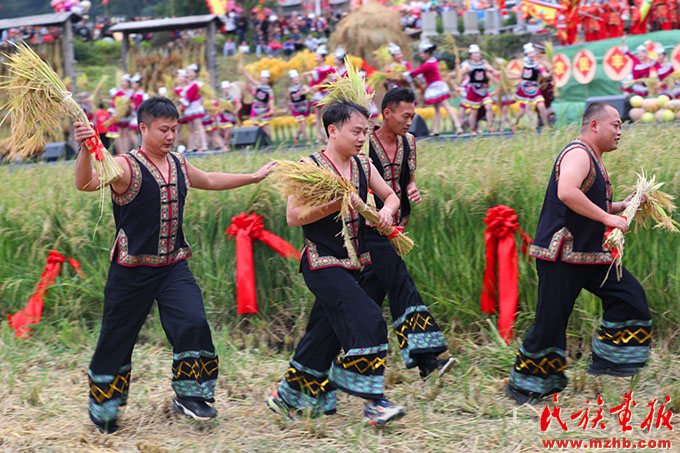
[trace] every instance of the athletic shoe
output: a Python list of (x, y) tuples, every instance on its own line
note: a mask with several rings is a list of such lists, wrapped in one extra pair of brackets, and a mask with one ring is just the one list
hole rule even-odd
[(295, 416), (298, 412), (297, 409), (287, 404), (283, 399), (278, 396), (278, 390), (275, 390), (270, 397), (266, 401), (268, 408), (272, 411), (282, 416), (285, 416), (291, 420), (295, 420)]
[(527, 403), (531, 404), (534, 399), (531, 395), (525, 394), (513, 389), (508, 383), (504, 388), (504, 393), (513, 400), (520, 406)]
[(217, 414), (217, 410), (213, 407), (209, 405), (204, 401), (199, 401), (176, 397), (171, 404), (174, 411), (180, 414), (186, 415), (196, 420), (208, 420), (215, 417)]
[(597, 362), (591, 362), (587, 370), (587, 373), (596, 376), (604, 375), (608, 375), (618, 377), (630, 377), (634, 376), (639, 373), (639, 368), (623, 367), (625, 368), (609, 368)]
[(364, 419), (366, 423), (372, 426), (380, 426), (405, 415), (405, 411), (401, 407), (392, 405), (386, 398), (381, 398), (381, 399), (364, 403)]
[(98, 431), (103, 434), (112, 434), (118, 431), (119, 427), (116, 420), (105, 422), (100, 421), (95, 419), (90, 412), (89, 416), (91, 420), (94, 424)]
[(434, 377), (434, 378), (438, 379), (452, 368), (456, 360), (452, 356), (447, 359), (438, 359), (433, 362), (434, 366), (421, 369), (420, 374), (421, 379), (428, 380)]

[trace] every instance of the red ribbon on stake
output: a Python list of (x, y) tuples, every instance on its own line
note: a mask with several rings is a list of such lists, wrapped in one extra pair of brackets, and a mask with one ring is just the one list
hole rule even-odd
[(249, 216), (244, 212), (231, 218), (232, 223), (224, 233), (229, 235), (228, 240), (235, 236), (236, 246), (237, 284), (237, 314), (258, 313), (257, 299), (255, 283), (252, 245), (252, 241), (261, 241), (285, 258), (291, 258), (300, 259), (300, 252), (288, 242), (265, 229), (262, 221), (263, 217), (251, 212)]
[(81, 265), (77, 260), (65, 257), (55, 250), (50, 251), (46, 260), (46, 265), (34, 292), (23, 310), (19, 311), (13, 315), (8, 316), (10, 327), (15, 328), (15, 338), (26, 338), (30, 337), (31, 330), (30, 326), (40, 322), (44, 306), (44, 297), (49, 287), (53, 285), (56, 276), (61, 274), (62, 266), (63, 261), (67, 261), (78, 274), (82, 276)]
[(522, 251), (525, 256), (532, 240), (526, 233), (519, 228), (518, 217), (513, 209), (504, 205), (499, 205), (487, 210), (487, 215), (483, 222), (488, 226), (485, 233), (486, 255), (486, 266), (481, 297), (481, 310), (490, 314), (496, 314), (496, 304), (499, 308), (498, 328), (501, 336), (507, 345), (512, 336), (518, 298), (518, 267), (517, 254), (514, 233), (518, 232), (522, 240)]

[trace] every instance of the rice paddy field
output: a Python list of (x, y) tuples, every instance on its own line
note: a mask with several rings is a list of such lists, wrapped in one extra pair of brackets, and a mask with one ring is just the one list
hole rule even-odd
[[(644, 286), (654, 318), (653, 350), (649, 366), (636, 379), (596, 378), (586, 374), (591, 339), (601, 314), (600, 300), (585, 292), (578, 300), (568, 328), (569, 385), (558, 401), (569, 433), (553, 423), (546, 433), (539, 428), (544, 405), (516, 407), (501, 393), (514, 360), (514, 353), (534, 317), (537, 277), (533, 262), (519, 257), (519, 305), (514, 340), (506, 347), (494, 327), (496, 320), (478, 309), (484, 269), (484, 217), (487, 209), (502, 203), (516, 210), (522, 230), (533, 236), (552, 164), (562, 147), (578, 134), (572, 127), (542, 133), (451, 142), (419, 141), (417, 182), (425, 200), (414, 208), (408, 232), (418, 245), (405, 259), (425, 301), (445, 333), (453, 356), (459, 359), (451, 372), (435, 383), (422, 383), (414, 370), (404, 370), (393, 335), (387, 374), (387, 396), (406, 407), (408, 415), (382, 431), (362, 426), (360, 400), (341, 395), (338, 415), (312, 420), (282, 421), (265, 409), (264, 400), (282, 376), (313, 301), (297, 270), (297, 263), (282, 258), (262, 244), (253, 244), (259, 311), (258, 315), (236, 315), (235, 246), (224, 234), (235, 214), (255, 212), (264, 217), (265, 227), (300, 248), (302, 232), (285, 224), (285, 205), (271, 181), (227, 192), (191, 191), (185, 209), (185, 233), (194, 253), (189, 265), (202, 289), (221, 363), (216, 398), (219, 418), (203, 424), (179, 418), (170, 411), (170, 351), (154, 308), (139, 337), (134, 357), (130, 402), (121, 419), (122, 430), (105, 437), (92, 428), (87, 417), (87, 367), (98, 333), (109, 253), (114, 231), (109, 201), (101, 212), (96, 194), (75, 191), (72, 163), (0, 167), (0, 313), (2, 319), (25, 306), (43, 269), (48, 250), (54, 249), (83, 263), (84, 278), (66, 267), (46, 296), (44, 317), (29, 340), (16, 340), (4, 320), (0, 332), (0, 451), (366, 451), (544, 451), (544, 439), (588, 439), (671, 440), (675, 451), (680, 445), (677, 429), (640, 429), (654, 398), (674, 412), (680, 411), (680, 362), (677, 357), (680, 317), (680, 237), (656, 230), (639, 230), (627, 235), (624, 263)], [(665, 182), (664, 191), (679, 194), (680, 172), (676, 147), (678, 127), (650, 125), (626, 128), (619, 149), (605, 156), (616, 200), (624, 199), (641, 168)], [(192, 164), (209, 171), (250, 172), (274, 158), (296, 159), (310, 152), (280, 148), (267, 152), (248, 152), (192, 157)], [(623, 434), (615, 415), (605, 410), (605, 429), (580, 429), (575, 414), (602, 396), (606, 410), (619, 404), (631, 388), (638, 406), (631, 409), (633, 430)], [(564, 450), (589, 450), (572, 446)]]

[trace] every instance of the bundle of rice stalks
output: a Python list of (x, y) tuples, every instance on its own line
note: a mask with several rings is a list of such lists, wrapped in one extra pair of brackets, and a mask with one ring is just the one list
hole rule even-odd
[(229, 112), (233, 112), (235, 108), (235, 104), (231, 101), (226, 99), (219, 99), (218, 103), (219, 105), (220, 112), (225, 112), (225, 111)]
[(374, 58), (380, 68), (385, 68), (391, 64), (393, 59), (390, 53), (388, 43), (380, 47), (375, 51), (373, 53)]
[[(636, 174), (638, 178), (633, 190), (634, 194), (628, 206), (621, 214), (630, 225), (638, 212), (637, 224), (647, 228), (650, 224), (654, 224), (653, 228), (660, 228), (669, 232), (678, 233), (678, 222), (672, 219), (671, 214), (675, 211), (676, 207), (672, 201), (675, 197), (659, 190), (665, 183), (655, 181), (656, 175), (649, 178), (643, 168), (641, 174)], [(623, 232), (616, 228), (605, 233), (605, 246), (611, 250), (615, 260), (613, 264), (616, 266), (618, 280), (622, 275), (622, 260), (625, 240)]]
[[(68, 116), (73, 120), (89, 124), (85, 113), (67, 90), (59, 76), (25, 43), (18, 43), (16, 52), (6, 58), (6, 64), (9, 68), (9, 75), (0, 83), (0, 87), (8, 92), (9, 99), (1, 109), (9, 111), (1, 123), (10, 118), (12, 134), (12, 151), (9, 157), (27, 157), (43, 149), (46, 142), (45, 138), (48, 133), (59, 128), (63, 117)], [(93, 137), (84, 145), (94, 155), (94, 166), (100, 179), (101, 187), (123, 174), (122, 170), (103, 146), (96, 132)]]
[(287, 71), (288, 63), (280, 58), (270, 58), (266, 57), (245, 66), (245, 71), (255, 78), (259, 80), (260, 72), (265, 69), (270, 72), (270, 82), (274, 83)]
[(76, 86), (79, 92), (84, 92), (88, 91), (88, 86), (89, 82), (88, 79), (87, 74), (84, 73), (82, 74), (76, 78)]
[(495, 62), (494, 68), (499, 72), (499, 79), (496, 85), (497, 87), (496, 93), (497, 97), (497, 105), (501, 107), (503, 96), (512, 95), (515, 90), (515, 80), (512, 79), (508, 69), (507, 61), (501, 58), (490, 59)]
[(323, 100), (319, 102), (319, 105), (325, 105), (337, 100), (348, 100), (368, 108), (373, 96), (372, 94), (367, 93), (365, 79), (360, 74), (348, 56), (345, 59), (345, 66), (347, 70), (346, 76), (336, 78), (331, 82), (320, 85), (320, 87), (326, 90), (328, 94)]
[(390, 10), (387, 6), (375, 1), (369, 1), (352, 10), (349, 15), (342, 19), (336, 26), (336, 31), (331, 35), (328, 47), (331, 51), (341, 44), (349, 54), (359, 56), (373, 66), (377, 66), (378, 62), (374, 58), (372, 50), (390, 42), (394, 43), (400, 46), (406, 59), (410, 60), (408, 38), (400, 26), (400, 12)]
[[(275, 170), (276, 179), (284, 197), (294, 195), (306, 208), (303, 212), (303, 216), (311, 209), (322, 205), (337, 199), (342, 199), (340, 212), (337, 217), (343, 222), (342, 234), (344, 245), (350, 258), (357, 266), (359, 261), (349, 235), (346, 220), (352, 207), (350, 199), (351, 194), (356, 192), (350, 181), (340, 176), (331, 170), (319, 166), (309, 158), (304, 158), (299, 162), (280, 160)], [(387, 236), (397, 252), (402, 256), (408, 253), (414, 246), (414, 241), (392, 225), (388, 230), (378, 230), (382, 234)], [(379, 223), (378, 211), (362, 202), (356, 210), (360, 215), (373, 224)]]
[(374, 71), (368, 78), (368, 82), (372, 89), (376, 90), (383, 85), (386, 80), (390, 79), (390, 74), (380, 71)]
[(103, 75), (100, 79), (97, 85), (90, 96), (89, 99), (90, 104), (93, 106), (97, 105), (96, 101), (98, 96), (107, 80), (107, 75)]
[(120, 96), (115, 98), (114, 103), (114, 108), (115, 112), (110, 118), (106, 120), (105, 125), (110, 126), (121, 121), (130, 115), (132, 106), (132, 100), (129, 98), (124, 96)]
[(219, 103), (217, 103), (208, 98), (203, 98), (202, 102), (204, 108), (209, 116), (214, 116), (212, 117), (219, 115), (224, 110), (220, 110)]
[(637, 83), (642, 83), (646, 86), (649, 91), (649, 96), (657, 96), (660, 87), (660, 83), (658, 77), (649, 77), (645, 78), (641, 78), (623, 82), (623, 87), (628, 88)]
[(296, 69), (300, 74), (304, 72), (311, 71), (316, 66), (314, 58), (314, 54), (307, 49), (303, 49), (305, 50), (296, 53), (294, 57), (289, 60), (286, 65), (286, 70)]

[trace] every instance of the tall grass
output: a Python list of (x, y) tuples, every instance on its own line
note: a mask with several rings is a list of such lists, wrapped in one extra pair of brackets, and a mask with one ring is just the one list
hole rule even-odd
[[(562, 129), (539, 135), (519, 135), (512, 138), (490, 138), (448, 143), (419, 142), (417, 182), (424, 196), (423, 203), (414, 207), (408, 231), (418, 246), (405, 258), (425, 301), (445, 330), (456, 332), (482, 332), (488, 329), (487, 316), (480, 312), (479, 303), (484, 265), (484, 218), (486, 209), (502, 203), (516, 209), (521, 227), (533, 237), (552, 164), (562, 147), (578, 134), (575, 129)], [(44, 324), (35, 335), (52, 335), (64, 326), (95, 327), (100, 315), (110, 247), (115, 230), (108, 206), (95, 233), (94, 227), (100, 214), (95, 195), (74, 190), (72, 163), (0, 168), (0, 222), (0, 317), (24, 307), (42, 270), (47, 251), (53, 248), (81, 261), (86, 278), (79, 278), (67, 268), (47, 297)], [(245, 318), (236, 316), (235, 245), (223, 234), (235, 214), (254, 211), (265, 217), (265, 227), (299, 247), (303, 244), (300, 230), (288, 227), (285, 220), (285, 204), (267, 180), (260, 184), (226, 192), (190, 191), (185, 212), (185, 234), (192, 247), (191, 267), (203, 291), (209, 318), (213, 325), (227, 330), (253, 327), (274, 343), (288, 343), (304, 329), (304, 316), (313, 300), (297, 271), (297, 264), (283, 259), (262, 244), (253, 244), (260, 314)], [(628, 236), (625, 264), (646, 288), (657, 334), (673, 335), (680, 321), (680, 272), (677, 265), (680, 258), (680, 238), (662, 232), (641, 230)], [(634, 183), (636, 171), (643, 167), (666, 184), (664, 190), (674, 195), (680, 188), (680, 170), (672, 144), (678, 131), (676, 127), (642, 126), (625, 130), (620, 149), (604, 157), (615, 189), (615, 200), (626, 196), (623, 188)], [(251, 172), (273, 157), (296, 158), (301, 154), (278, 150), (272, 154), (236, 153), (193, 159), (197, 167), (210, 171)], [(536, 302), (537, 277), (533, 263), (520, 258), (518, 332), (521, 336), (531, 323)], [(584, 292), (577, 303), (569, 328), (569, 335), (587, 344), (601, 310), (599, 300)]]

